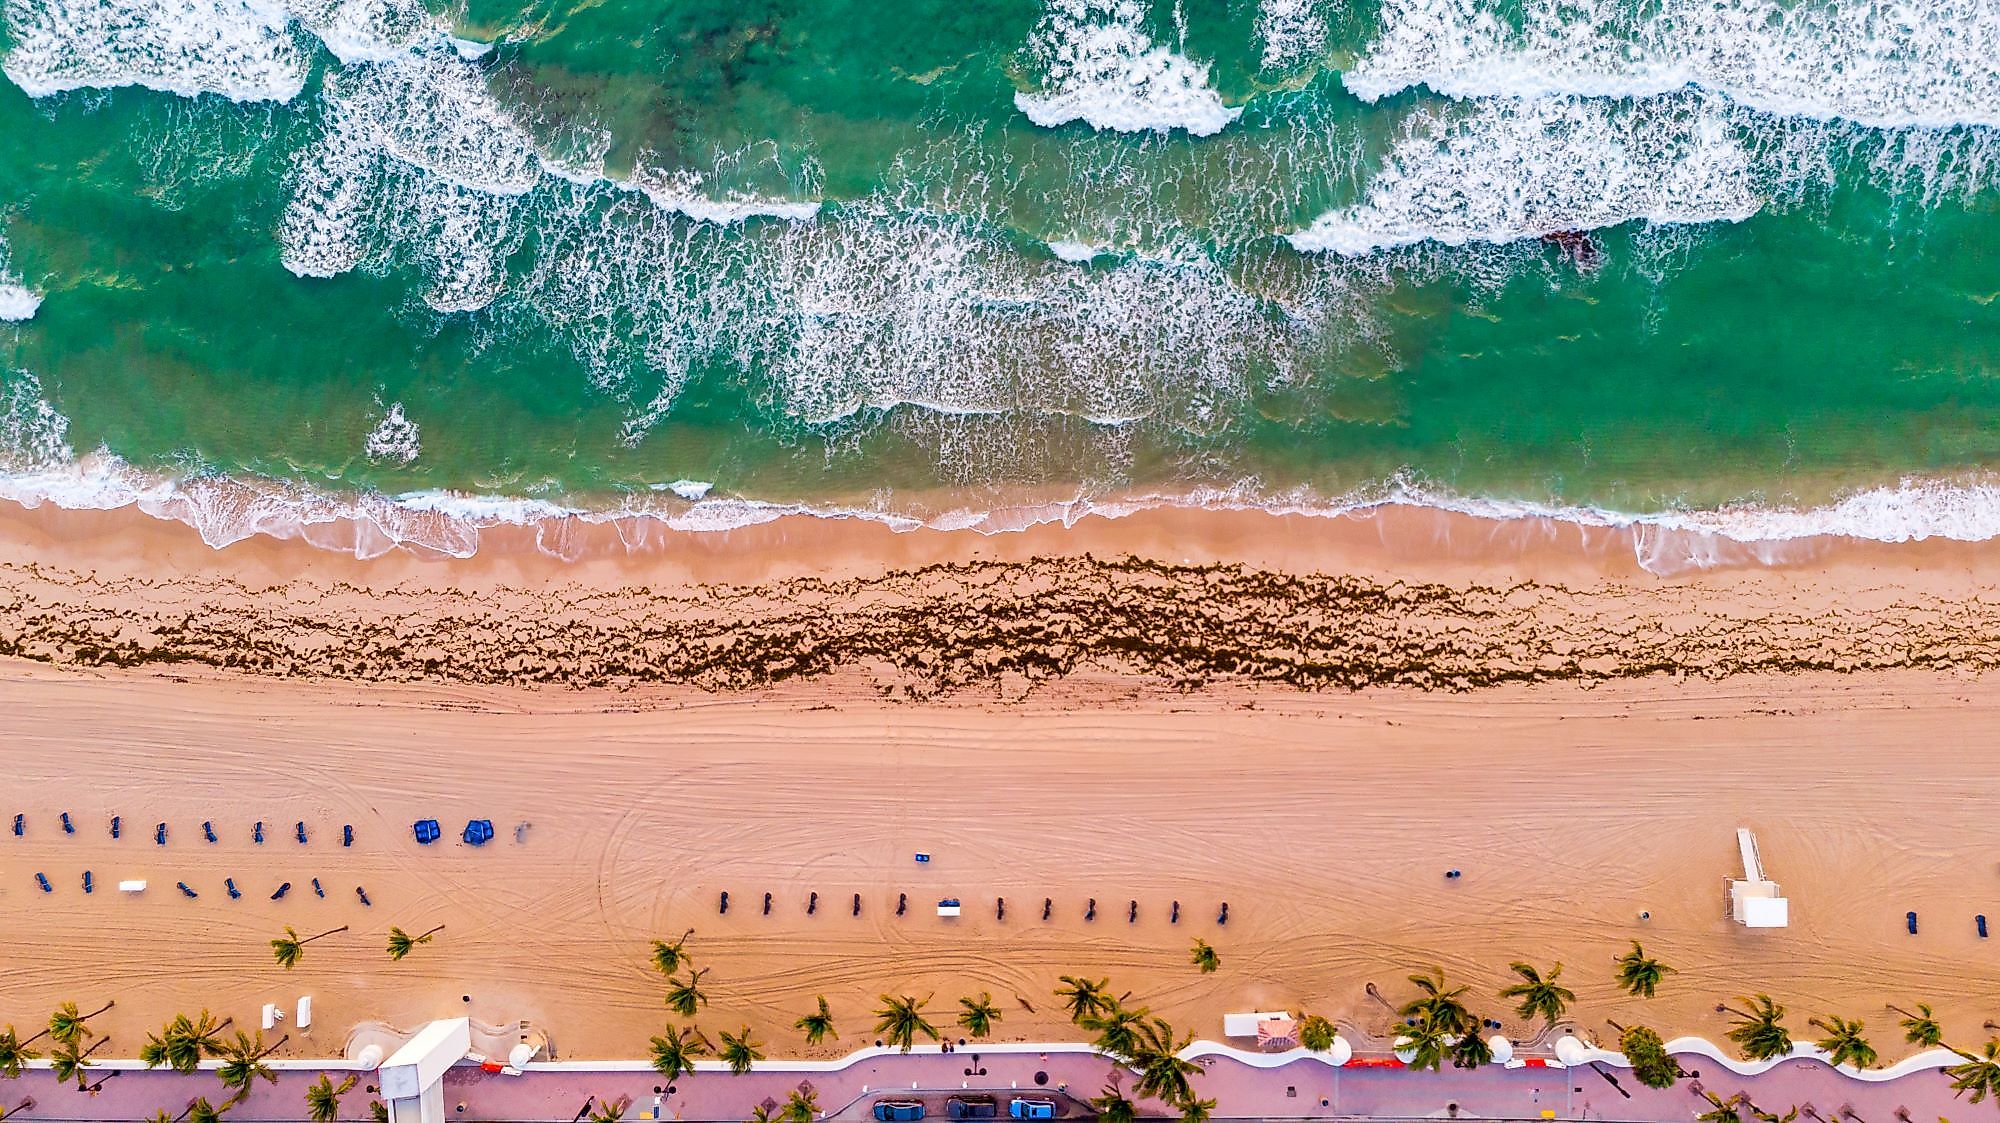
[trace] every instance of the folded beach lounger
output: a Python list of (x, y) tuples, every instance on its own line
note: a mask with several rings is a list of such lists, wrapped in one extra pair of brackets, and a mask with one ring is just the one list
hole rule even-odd
[(194, 898), (198, 897), (197, 892), (190, 887), (184, 882), (177, 882), (177, 886), (184, 895), (189, 898)]
[(357, 897), (364, 906), (372, 907), (372, 903), (362, 887), (358, 886), (356, 888)]
[(1918, 931), (1917, 915), (1915, 911), (1909, 911), (1906, 915), (1906, 923), (1908, 934), (1915, 935)]
[(18, 837), (24, 835), (24, 814), (18, 813), (14, 816), (13, 825), (13, 834)]
[(253, 830), (253, 843), (262, 844), (264, 840), (264, 825), (261, 820), (255, 823)]
[(287, 882), (282, 884), (271, 896), (271, 900), (278, 900), (284, 897), (289, 891), (291, 887), (291, 883)]
[(240, 890), (234, 885), (233, 877), (225, 879), (225, 885), (228, 896), (232, 899), (236, 899), (240, 898), (241, 894)]
[(167, 824), (163, 822), (156, 825), (156, 833), (155, 837), (156, 845), (165, 845), (167, 836)]
[(353, 829), (351, 825), (343, 825), (343, 839), (342, 843), (343, 847), (351, 847), (353, 842)]
[(298, 821), (295, 827), (296, 839), (301, 844), (307, 843), (308, 839), (304, 821)]
[(121, 835), (121, 816), (114, 815), (111, 820), (110, 827), (110, 834), (113, 839), (118, 839)]
[(61, 813), (61, 821), (65, 833), (70, 834), (75, 834), (75, 828), (73, 822), (69, 813), (66, 811)]
[(211, 843), (217, 842), (217, 837), (214, 831), (211, 821), (204, 821), (203, 826), (203, 830), (206, 842)]
[(36, 872), (35, 878), (39, 886), (43, 892), (48, 893), (52, 892), (52, 887), (44, 873)]
[(318, 878), (314, 877), (311, 881), (314, 890), (317, 896), (323, 899), (325, 895), (324, 891)]
[(82, 875), (82, 883), (83, 891), (87, 894), (94, 892), (94, 879), (91, 871), (85, 870)]

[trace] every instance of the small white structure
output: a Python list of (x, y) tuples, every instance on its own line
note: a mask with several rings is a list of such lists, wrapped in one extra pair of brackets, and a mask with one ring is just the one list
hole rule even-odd
[(461, 1018), (430, 1022), (382, 1064), (378, 1074), (382, 1097), (387, 1102), (391, 1123), (442, 1123), (447, 1117), (442, 1095), (442, 1078), (446, 1070), (466, 1056), (471, 1046), (469, 1019)]
[(1489, 1038), (1487, 1044), (1491, 1054), (1493, 1062), (1506, 1067), (1514, 1058), (1514, 1049), (1509, 1039), (1502, 1035), (1496, 1033)]
[(371, 1042), (362, 1048), (353, 1059), (355, 1065), (362, 1070), (372, 1071), (380, 1067), (384, 1058), (384, 1052), (381, 1045)]
[(1779, 885), (1765, 877), (1756, 841), (1749, 828), (1739, 828), (1737, 833), (1740, 855), (1744, 870), (1744, 878), (1728, 880), (1729, 916), (1749, 928), (1782, 928), (1788, 925), (1788, 900), (1780, 895)]
[(1554, 1044), (1557, 1062), (1566, 1067), (1576, 1067), (1590, 1062), (1592, 1050), (1574, 1035), (1564, 1035)]
[(297, 1003), (295, 1024), (298, 1029), (304, 1030), (310, 1028), (312, 1020), (312, 997), (309, 995), (300, 997)]
[(1262, 1011), (1262, 1012), (1228, 1013), (1224, 1015), (1224, 1035), (1230, 1037), (1244, 1037), (1253, 1038), (1259, 1035), (1259, 1023), (1289, 1019), (1292, 1015), (1287, 1011)]
[(1330, 1047), (1325, 1054), (1329, 1063), (1337, 1067), (1346, 1065), (1353, 1058), (1353, 1047), (1342, 1035), (1336, 1034)]
[(939, 901), (937, 907), (937, 916), (942, 917), (950, 917), (955, 918), (961, 916), (962, 909), (960, 900), (956, 898), (947, 898)]
[(148, 882), (142, 879), (122, 880), (118, 883), (119, 892), (135, 894), (145, 892)]
[(272, 1003), (266, 1003), (262, 1006), (260, 1022), (261, 1029), (270, 1030), (274, 1028), (279, 1017), (277, 1006)]

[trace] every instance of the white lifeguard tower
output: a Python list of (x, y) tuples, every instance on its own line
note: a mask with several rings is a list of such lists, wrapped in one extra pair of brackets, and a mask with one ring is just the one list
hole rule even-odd
[(441, 1123), (449, 1117), (443, 1105), (442, 1080), (445, 1071), (467, 1056), (471, 1046), (469, 1018), (462, 1017), (430, 1022), (382, 1064), (378, 1072), (382, 1097), (387, 1104), (391, 1123)]
[(1778, 884), (1766, 878), (1755, 839), (1748, 827), (1739, 827), (1737, 837), (1745, 876), (1740, 879), (1727, 879), (1729, 917), (1748, 928), (1782, 928), (1788, 926), (1789, 913), (1788, 900), (1781, 895)]

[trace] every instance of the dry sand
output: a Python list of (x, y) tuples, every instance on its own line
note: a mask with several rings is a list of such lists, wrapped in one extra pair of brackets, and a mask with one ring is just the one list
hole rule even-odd
[[(1663, 582), (1612, 551), (1513, 541), (1421, 550), (1422, 526), (1175, 516), (978, 541), (843, 527), (764, 528), (667, 554), (558, 563), (518, 549), (458, 562), (342, 559), (287, 542), (213, 552), (180, 529), (126, 517), (33, 514), (0, 526), (0, 739), (8, 748), (0, 814), (27, 813), (29, 837), (0, 834), (0, 1019), (27, 1026), (62, 999), (119, 1001), (101, 1021), (125, 1056), (169, 1013), (205, 1006), (251, 1024), (259, 1004), (314, 994), (318, 1024), (285, 1052), (334, 1054), (356, 1022), (456, 1015), (545, 1025), (565, 1057), (636, 1056), (669, 1019), (645, 942), (693, 926), (711, 1031), (751, 1024), (775, 1054), (800, 1052), (790, 1021), (824, 993), (843, 1027), (834, 1053), (867, 1041), (876, 993), (930, 994), (942, 1023), (962, 993), (993, 991), (1008, 1039), (1066, 1036), (1050, 990), (1061, 972), (1099, 974), (1184, 1027), (1215, 1037), (1225, 1009), (1304, 1007), (1382, 1031), (1369, 981), (1394, 998), (1407, 971), (1435, 964), (1479, 990), (1478, 1008), (1522, 1029), (1491, 995), (1511, 958), (1565, 962), (1587, 1027), (1610, 1017), (1720, 1037), (1716, 1000), (1765, 989), (1797, 1011), (1866, 1017), (1883, 1047), (1895, 1037), (1884, 1003), (1934, 1002), (1955, 1041), (1981, 1038), (2000, 980), (1971, 916), (2000, 913), (2000, 792), (1991, 750), (2000, 703), (1976, 672), (2000, 659), (2000, 586), (1989, 551), (1955, 547), (1849, 550), (1804, 566)], [(1752, 825), (1795, 910), (1789, 931), (1749, 934), (1720, 918), (1737, 825)], [(1610, 960), (1634, 937), (1681, 971), (1650, 1004), (1614, 996)], [(408, 823), (434, 815), (452, 832), (476, 814), (501, 828), (493, 846), (416, 846)], [(307, 933), (347, 923), (287, 975), (265, 945), (288, 923)], [(387, 927), (444, 923), (438, 942), (393, 965), (382, 952)], [(1198, 976), (1186, 960), (1197, 934), (1221, 949), (1222, 971)], [(930, 914), (946, 894), (967, 904), (957, 924)], [(152, 881), (139, 900), (114, 892), (125, 876)]]

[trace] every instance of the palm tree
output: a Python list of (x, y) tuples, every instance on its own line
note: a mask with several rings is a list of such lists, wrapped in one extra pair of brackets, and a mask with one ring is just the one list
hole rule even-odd
[(1663, 1089), (1672, 1087), (1680, 1075), (1679, 1066), (1666, 1051), (1663, 1040), (1658, 1032), (1646, 1026), (1636, 1026), (1621, 1030), (1620, 1049), (1631, 1064), (1635, 1078), (1647, 1087)]
[(632, 1102), (628, 1095), (612, 1101), (601, 1101), (596, 1109), (588, 1115), (589, 1123), (620, 1123)]
[(683, 1034), (679, 1028), (669, 1025), (663, 1035), (651, 1037), (652, 1059), (653, 1067), (671, 1083), (681, 1075), (694, 1072), (694, 1059), (707, 1053), (707, 1046), (698, 1032)]
[(76, 1044), (92, 1033), (87, 1024), (88, 1020), (114, 1007), (116, 1002), (109, 1002), (89, 1014), (80, 1014), (75, 1002), (63, 1002), (49, 1018), (48, 1036), (59, 1044)]
[(652, 952), (653, 964), (659, 973), (670, 978), (678, 973), (679, 968), (688, 962), (684, 947), (685, 942), (695, 931), (691, 928), (671, 943), (656, 939), (652, 941)]
[(739, 1075), (749, 1071), (755, 1061), (763, 1059), (759, 1044), (754, 1040), (750, 1027), (744, 1026), (739, 1033), (733, 1035), (725, 1031), (719, 1035), (722, 1043), (718, 1054), (733, 1074)]
[(237, 1101), (231, 1100), (219, 1106), (213, 1105), (204, 1097), (197, 1097), (189, 1103), (183, 1114), (184, 1123), (221, 1123), (225, 1111)]
[(389, 1123), (390, 1118), (387, 1106), (378, 1099), (370, 1102), (370, 1116), (373, 1123)]
[(62, 1042), (50, 1055), (51, 1069), (58, 1082), (76, 1081), (80, 1088), (84, 1083), (85, 1070), (91, 1066), (90, 1055), (108, 1042), (109, 1038), (100, 1038), (87, 1049), (81, 1049), (81, 1040), (75, 1039)]
[(1452, 1031), (1439, 1023), (1429, 1012), (1417, 1016), (1414, 1022), (1397, 1027), (1393, 1046), (1396, 1053), (1410, 1068), (1418, 1070), (1438, 1070), (1449, 1047)]
[(960, 998), (961, 1011), (957, 1017), (958, 1024), (966, 1029), (970, 1037), (977, 1039), (990, 1036), (994, 1022), (1001, 1020), (1003, 1013), (992, 1004), (990, 992), (981, 992), (977, 999)]
[(835, 1028), (828, 1003), (823, 996), (817, 996), (817, 1012), (807, 1014), (795, 1022), (795, 1027), (805, 1033), (807, 1046), (816, 1046), (825, 1038), (830, 1036), (837, 1040), (839, 1036)]
[(748, 1123), (778, 1123), (778, 1115), (770, 1108), (760, 1103), (753, 1107)]
[(1101, 1052), (1121, 1057), (1130, 1057), (1138, 1044), (1138, 1028), (1143, 1025), (1149, 1013), (1148, 1008), (1128, 1009), (1113, 1001), (1104, 1012), (1087, 1016), (1077, 1022), (1081, 1027), (1097, 1034), (1095, 1045)]
[(217, 1052), (220, 1047), (218, 1032), (234, 1020), (229, 1018), (218, 1024), (207, 1010), (203, 1010), (197, 1019), (190, 1019), (186, 1014), (177, 1014), (156, 1034), (150, 1034), (140, 1053), (140, 1058), (149, 1069), (163, 1066), (184, 1074), (195, 1072), (203, 1056)]
[(1139, 1098), (1153, 1097), (1174, 1105), (1184, 1105), (1193, 1098), (1190, 1078), (1201, 1071), (1200, 1065), (1180, 1057), (1180, 1052), (1192, 1043), (1192, 1033), (1176, 1043), (1172, 1027), (1162, 1019), (1154, 1018), (1140, 1027), (1130, 1060), (1138, 1075), (1134, 1090)]
[(1459, 1035), (1452, 1044), (1451, 1051), (1452, 1062), (1454, 1067), (1468, 1070), (1475, 1069), (1493, 1060), (1493, 1053), (1489, 1043), (1476, 1032), (1467, 1032)]
[(1792, 1040), (1787, 1029), (1781, 1024), (1786, 1008), (1773, 1002), (1767, 995), (1759, 994), (1753, 997), (1739, 997), (1750, 1009), (1740, 1011), (1732, 1008), (1723, 1007), (1737, 1022), (1726, 1036), (1738, 1045), (1746, 1060), (1769, 1060), (1789, 1055), (1792, 1050)]
[(1653, 997), (1657, 987), (1667, 974), (1675, 973), (1675, 969), (1661, 964), (1658, 960), (1646, 956), (1640, 943), (1634, 940), (1630, 951), (1616, 958), (1619, 982), (1631, 996)]
[(1891, 1010), (1903, 1016), (1899, 1024), (1904, 1031), (1908, 1043), (1928, 1048), (1937, 1047), (1943, 1043), (1941, 1027), (1928, 1004), (1918, 1003), (1914, 1014), (1891, 1005)]
[(1698, 1093), (1711, 1104), (1711, 1110), (1697, 1114), (1694, 1118), (1699, 1123), (1742, 1123), (1742, 1117), (1737, 1109), (1741, 1096), (1735, 1097), (1725, 1100), (1711, 1092), (1704, 1090)]
[(669, 977), (669, 988), (666, 999), (667, 1005), (683, 1017), (690, 1018), (695, 1017), (698, 1006), (707, 1004), (707, 997), (699, 990), (699, 981), (709, 970), (705, 969), (692, 971), (685, 984), (674, 977)]
[(1081, 1023), (1084, 1018), (1103, 1013), (1116, 1005), (1108, 991), (1108, 978), (1095, 980), (1063, 974), (1058, 980), (1064, 985), (1055, 991), (1056, 995), (1064, 999), (1073, 1022)]
[(1461, 999), (1469, 988), (1462, 986), (1447, 989), (1441, 969), (1433, 968), (1428, 975), (1413, 974), (1407, 977), (1420, 993), (1418, 997), (1404, 1004), (1397, 1012), (1405, 1018), (1415, 1017), (1431, 1021), (1441, 1033), (1449, 1035), (1470, 1032), (1477, 1028), (1477, 1024)]
[(1810, 1018), (1808, 1024), (1826, 1032), (1827, 1036), (1816, 1042), (1818, 1048), (1827, 1053), (1828, 1063), (1836, 1066), (1845, 1064), (1857, 1069), (1872, 1068), (1878, 1060), (1877, 1052), (1862, 1035), (1864, 1023), (1858, 1019), (1851, 1021), (1836, 1015), (1829, 1015), (1827, 1019)]
[(1123, 1096), (1121, 1091), (1114, 1085), (1107, 1084), (1103, 1090), (1103, 1094), (1089, 1101), (1089, 1105), (1096, 1111), (1098, 1123), (1135, 1123), (1137, 1115), (1136, 1106), (1131, 1100)]
[(1968, 1102), (1976, 1105), (1990, 1095), (2000, 1099), (2000, 1039), (1991, 1039), (1983, 1046), (1982, 1055), (1959, 1053), (1965, 1059), (1964, 1063), (1947, 1067), (1944, 1072), (1950, 1079), (1955, 1093), (1960, 1095), (1971, 1092)]
[(1217, 1104), (1216, 1099), (1201, 1099), (1192, 1097), (1180, 1102), (1182, 1123), (1208, 1123)]
[(435, 934), (443, 929), (444, 925), (440, 924), (419, 935), (413, 937), (398, 926), (392, 926), (388, 934), (387, 949), (389, 957), (392, 961), (401, 961), (415, 946), (431, 942)]
[(301, 956), (305, 945), (330, 935), (346, 931), (348, 927), (344, 925), (306, 938), (300, 938), (294, 929), (289, 926), (285, 927), (285, 937), (270, 940), (270, 945), (277, 963), (286, 970), (292, 970)]
[(816, 1097), (816, 1091), (809, 1085), (803, 1085), (791, 1092), (781, 1115), (786, 1123), (811, 1123), (817, 1116), (819, 1110)]
[(347, 1075), (339, 1085), (334, 1085), (328, 1074), (322, 1074), (319, 1079), (307, 1088), (305, 1094), (309, 1118), (315, 1123), (334, 1123), (338, 1116), (341, 1097), (353, 1088), (358, 1078), (352, 1074)]
[(1193, 942), (1191, 953), (1191, 961), (1201, 973), (1213, 973), (1219, 968), (1219, 957), (1215, 949), (1202, 938), (1196, 937)]
[(1522, 978), (1522, 982), (1506, 987), (1499, 991), (1500, 997), (1519, 1000), (1516, 1009), (1517, 1016), (1524, 1019), (1541, 1018), (1551, 1027), (1561, 1019), (1569, 1004), (1575, 1001), (1574, 992), (1558, 983), (1562, 970), (1561, 962), (1557, 962), (1545, 977), (1532, 966), (1524, 962), (1517, 961), (1509, 964), (1511, 970)]
[(913, 1047), (915, 1037), (920, 1033), (935, 1041), (940, 1037), (934, 1026), (921, 1016), (921, 1009), (929, 1002), (929, 995), (921, 1001), (909, 996), (895, 997), (884, 993), (880, 996), (883, 1006), (876, 1011), (879, 1019), (876, 1032), (883, 1034), (886, 1041), (906, 1053)]
[(242, 1031), (237, 1032), (234, 1040), (223, 1045), (217, 1052), (224, 1062), (216, 1072), (224, 1086), (237, 1092), (238, 1100), (248, 1094), (253, 1080), (259, 1077), (274, 1085), (278, 1078), (264, 1060), (288, 1040), (288, 1034), (266, 1048), (260, 1029), (254, 1038)]
[(1298, 1040), (1301, 1046), (1312, 1052), (1325, 1052), (1331, 1049), (1336, 1035), (1335, 1029), (1332, 1023), (1324, 1017), (1316, 1014), (1303, 1014), (1298, 1021)]
[(44, 1030), (23, 1041), (13, 1026), (9, 1024), (4, 1033), (0, 1033), (0, 1073), (11, 1079), (20, 1076), (26, 1063), (39, 1057), (40, 1053), (32, 1048), (32, 1043), (48, 1033)]

